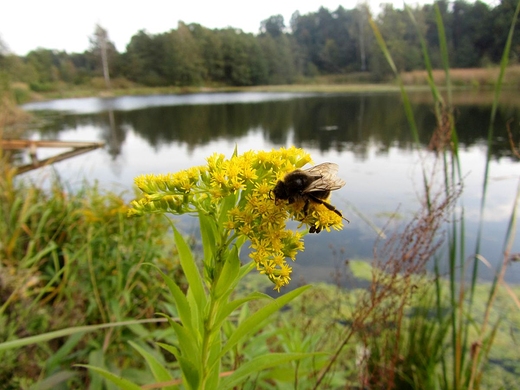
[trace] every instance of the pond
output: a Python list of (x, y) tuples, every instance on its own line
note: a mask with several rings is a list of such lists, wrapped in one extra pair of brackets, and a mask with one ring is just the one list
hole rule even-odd
[[(293, 145), (306, 149), (317, 163), (329, 161), (340, 164), (339, 176), (348, 183), (345, 187), (333, 193), (331, 201), (350, 221), (342, 231), (307, 236), (305, 240), (306, 249), (294, 264), (293, 279), (309, 281), (334, 281), (348, 259), (371, 259), (379, 228), (390, 236), (395, 225), (406, 222), (420, 209), (422, 200), (422, 166), (430, 167), (436, 155), (427, 148), (435, 123), (432, 104), (424, 94), (411, 95), (422, 147), (418, 150), (414, 145), (399, 94), (246, 93), (209, 93), (178, 95), (69, 99), (26, 104), (24, 108), (43, 118), (43, 126), (31, 132), (31, 138), (107, 142), (104, 148), (58, 163), (53, 167), (72, 189), (84, 180), (98, 181), (103, 188), (119, 191), (127, 190), (129, 200), (132, 195), (133, 178), (139, 174), (172, 172), (205, 163), (205, 158), (216, 151), (230, 157), (236, 145), (239, 151), (279, 148)], [(512, 211), (520, 174), (520, 164), (511, 151), (507, 132), (508, 120), (513, 119), (512, 129), (517, 135), (520, 106), (505, 98), (499, 107), (494, 127), (488, 188), (480, 252), (494, 267), (501, 260), (507, 228)], [(461, 169), (464, 180), (461, 202), (465, 211), (466, 251), (469, 259), (475, 248), (480, 218), (480, 209), (487, 148), (487, 135), (491, 113), (490, 99), (467, 92), (455, 95), (457, 127), (460, 146)], [(24, 175), (43, 182), (52, 173), (49, 167)], [(520, 282), (519, 263), (513, 263), (506, 279), (514, 283)], [(493, 272), (481, 265), (479, 278), (491, 281)], [(187, 232), (195, 231), (194, 221), (182, 219), (182, 225)], [(57, 150), (38, 150), (38, 158), (50, 157)], [(518, 232), (512, 252), (520, 252)]]

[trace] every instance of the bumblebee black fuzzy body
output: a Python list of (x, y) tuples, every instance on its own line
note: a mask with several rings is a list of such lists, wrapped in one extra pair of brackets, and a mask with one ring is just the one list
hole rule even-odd
[[(291, 204), (301, 201), (305, 203), (303, 211), (305, 215), (308, 209), (309, 203), (313, 202), (323, 205), (341, 217), (344, 218), (340, 211), (326, 201), (329, 198), (331, 191), (341, 188), (345, 185), (345, 181), (337, 177), (338, 165), (333, 163), (323, 163), (305, 170), (298, 169), (288, 173), (283, 180), (279, 180), (272, 191), (273, 192), (275, 201), (284, 200)], [(318, 233), (320, 232), (312, 226), (309, 231)]]

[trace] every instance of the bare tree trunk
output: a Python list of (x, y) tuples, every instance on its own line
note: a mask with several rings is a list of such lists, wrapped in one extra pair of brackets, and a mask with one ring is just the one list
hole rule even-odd
[(365, 24), (367, 13), (367, 4), (366, 2), (363, 4), (358, 4), (358, 9), (360, 10), (359, 27), (360, 52), (361, 68), (363, 72), (367, 70), (366, 62), (365, 41), (364, 37), (365, 31)]
[(96, 28), (96, 35), (98, 39), (98, 44), (100, 49), (101, 55), (102, 64), (103, 72), (106, 88), (109, 89), (111, 88), (110, 81), (109, 69), (108, 65), (107, 46), (107, 32), (101, 26), (97, 25)]

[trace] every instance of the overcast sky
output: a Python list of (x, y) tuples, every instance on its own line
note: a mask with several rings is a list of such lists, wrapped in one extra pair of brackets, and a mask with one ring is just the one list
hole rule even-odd
[[(23, 55), (39, 47), (74, 52), (82, 52), (88, 49), (89, 45), (88, 37), (92, 35), (97, 22), (108, 31), (109, 37), (120, 52), (125, 51), (131, 37), (142, 29), (152, 34), (165, 32), (176, 28), (179, 20), (188, 23), (197, 23), (209, 28), (219, 28), (232, 27), (241, 29), (246, 32), (258, 33), (261, 21), (281, 13), (288, 27), (292, 13), (298, 10), (302, 14), (317, 11), (321, 5), (333, 12), (340, 4), (346, 9), (353, 9), (359, 1), (355, 0), (340, 1), (336, 0), (188, 0), (150, 0), (146, 1), (116, 0), (93, 0), (78, 2), (71, 0), (4, 0), (0, 8), (0, 36), (11, 52)], [(403, 0), (368, 0), (372, 10), (377, 12), (380, 3), (393, 3), (396, 8), (402, 8)], [(411, 0), (406, 4), (427, 3), (433, 2), (428, 0)]]

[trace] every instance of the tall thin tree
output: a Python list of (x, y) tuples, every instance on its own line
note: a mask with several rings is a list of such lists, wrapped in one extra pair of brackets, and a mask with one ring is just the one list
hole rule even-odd
[(109, 40), (107, 30), (103, 28), (97, 23), (96, 26), (93, 39), (90, 40), (95, 49), (99, 50), (100, 55), (101, 57), (103, 73), (105, 84), (107, 89), (111, 89), (109, 71), (107, 49)]

